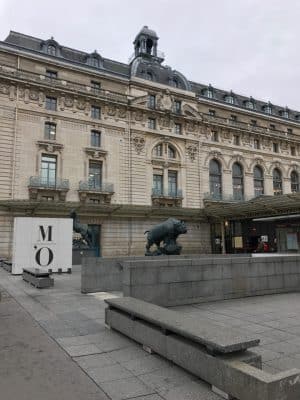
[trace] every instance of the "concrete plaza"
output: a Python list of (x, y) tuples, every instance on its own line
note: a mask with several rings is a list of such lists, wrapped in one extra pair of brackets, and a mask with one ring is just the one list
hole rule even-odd
[[(22, 281), (21, 277), (11, 275), (0, 268), (0, 286), (5, 293), (0, 306), (0, 388), (6, 399), (22, 398), (22, 400), (84, 398), (88, 400), (104, 399), (173, 400), (216, 400), (221, 398), (211, 392), (207, 384), (158, 356), (144, 352), (140, 345), (117, 333), (106, 329), (104, 323), (105, 296), (118, 294), (106, 294), (84, 295), (80, 293), (80, 267), (75, 267), (72, 275), (54, 275), (55, 285), (52, 289), (38, 290)], [(224, 326), (236, 326), (261, 338), (261, 345), (253, 350), (262, 355), (264, 369), (272, 373), (300, 366), (300, 293), (291, 293), (206, 303), (173, 308), (196, 317), (212, 319), (220, 325), (220, 330)]]

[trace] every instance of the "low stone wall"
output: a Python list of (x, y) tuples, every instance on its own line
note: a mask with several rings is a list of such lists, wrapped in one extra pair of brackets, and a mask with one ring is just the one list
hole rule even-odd
[(202, 257), (199, 255), (184, 255), (180, 256), (162, 256), (158, 257), (132, 256), (108, 258), (98, 257), (82, 257), (82, 268), (81, 289), (82, 293), (89, 293), (103, 291), (123, 291), (123, 265), (127, 262), (147, 261), (151, 260), (160, 261), (165, 263), (172, 259), (181, 260), (188, 258), (190, 259)]
[(159, 259), (143, 261), (124, 261), (123, 282), (123, 290), (124, 296), (130, 296), (163, 306), (171, 306), (196, 303), (207, 301), (229, 299), (234, 298), (296, 291), (300, 290), (300, 256), (253, 257), (235, 257), (229, 256), (204, 258), (187, 259)]

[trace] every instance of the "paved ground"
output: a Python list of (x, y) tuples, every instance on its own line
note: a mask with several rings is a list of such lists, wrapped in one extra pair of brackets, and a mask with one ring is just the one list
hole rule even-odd
[[(51, 289), (38, 290), (23, 282), (20, 277), (12, 276), (0, 268), (0, 285), (14, 298), (6, 297), (0, 304), (0, 383), (1, 393), (5, 393), (5, 400), (22, 399), (65, 400), (69, 399), (107, 399), (117, 400), (126, 399), (149, 400), (221, 400), (210, 391), (208, 385), (158, 356), (145, 353), (139, 345), (118, 333), (106, 330), (104, 324), (104, 307), (103, 295), (81, 295), (80, 290), (80, 276), (78, 268), (72, 275), (55, 275), (55, 287)], [(237, 326), (253, 333), (262, 339), (261, 345), (255, 350), (262, 355), (265, 370), (273, 373), (295, 367), (300, 368), (300, 293), (296, 293), (232, 300), (188, 306), (175, 307), (180, 311), (214, 320), (222, 326)]]
[[(80, 294), (80, 276), (78, 271), (70, 275), (55, 275), (55, 288), (39, 290), (22, 281), (20, 277), (12, 276), (0, 267), (0, 284), (14, 299), (5, 298), (0, 304), (0, 399), (5, 392), (4, 400), (67, 400), (72, 398), (76, 400), (105, 399), (119, 400), (124, 399), (149, 400), (221, 400), (218, 396), (212, 393), (207, 384), (158, 356), (146, 353), (138, 344), (115, 332), (104, 329), (104, 314), (105, 304), (102, 296), (84, 295)], [(22, 362), (18, 363), (20, 351), (22, 347)], [(47, 356), (51, 360), (47, 364)], [(10, 350), (6, 354), (8, 345)]]

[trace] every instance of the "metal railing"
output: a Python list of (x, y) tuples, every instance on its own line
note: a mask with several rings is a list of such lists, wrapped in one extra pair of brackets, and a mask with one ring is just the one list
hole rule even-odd
[(208, 200), (224, 202), (239, 202), (248, 201), (261, 196), (265, 196), (264, 194), (256, 195), (233, 194), (224, 194), (212, 193), (206, 192), (208, 193), (204, 193), (203, 198), (204, 200)]
[(287, 131), (282, 131), (261, 126), (256, 125), (249, 123), (238, 121), (233, 120), (233, 119), (216, 116), (207, 114), (203, 114), (203, 122), (212, 123), (232, 128), (240, 129), (240, 130), (271, 135), (283, 138), (291, 138), (299, 140), (299, 136), (295, 134), (291, 133), (287, 133)]
[(52, 189), (63, 190), (69, 190), (69, 180), (67, 179), (63, 179), (59, 178), (53, 179), (47, 178), (40, 176), (31, 176), (29, 180), (29, 187), (38, 188)]
[(152, 197), (164, 197), (179, 198), (183, 198), (182, 190), (180, 189), (178, 189), (174, 191), (168, 190), (167, 192), (165, 189), (165, 191), (153, 188), (152, 191)]
[(110, 193), (114, 193), (114, 185), (110, 183), (102, 183), (99, 185), (93, 183), (88, 181), (89, 180), (83, 180), (79, 182), (79, 191), (90, 191), (97, 192), (102, 193), (100, 192)]
[(50, 87), (55, 88), (72, 91), (87, 95), (92, 95), (92, 96), (116, 101), (124, 103), (128, 103), (127, 96), (119, 93), (99, 88), (95, 89), (90, 86), (77, 83), (57, 78), (51, 78), (44, 75), (34, 73), (0, 65), (0, 76), (5, 77), (12, 79), (27, 81)]

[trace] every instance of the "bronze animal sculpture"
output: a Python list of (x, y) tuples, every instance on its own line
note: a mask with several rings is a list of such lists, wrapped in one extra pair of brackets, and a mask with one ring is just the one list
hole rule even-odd
[[(149, 231), (145, 231), (145, 235), (147, 232), (146, 256), (159, 255), (165, 254), (168, 255), (178, 255), (181, 253), (182, 247), (176, 243), (177, 237), (181, 234), (185, 234), (187, 231), (187, 229), (184, 221), (178, 220), (174, 218), (170, 218), (165, 221), (155, 226), (151, 229)], [(151, 252), (150, 249), (153, 244), (155, 244), (157, 248), (155, 251)], [(161, 242), (164, 244), (161, 247)]]
[(81, 236), (81, 242), (83, 243), (77, 243), (77, 244), (80, 248), (82, 244), (83, 244), (89, 247), (92, 247), (92, 233), (90, 229), (87, 224), (81, 224), (75, 210), (70, 211), (70, 218), (74, 219), (73, 220), (73, 231), (80, 234)]

